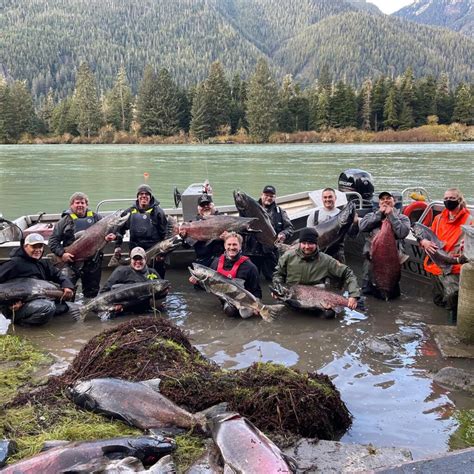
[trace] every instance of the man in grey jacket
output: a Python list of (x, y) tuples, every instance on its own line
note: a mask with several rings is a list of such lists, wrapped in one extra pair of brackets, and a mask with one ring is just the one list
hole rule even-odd
[[(404, 239), (409, 234), (410, 228), (410, 221), (408, 217), (400, 213), (395, 207), (395, 200), (391, 193), (384, 191), (379, 194), (379, 206), (378, 210), (367, 214), (359, 220), (359, 230), (366, 233), (366, 239), (363, 251), (365, 259), (363, 269), (363, 279), (362, 290), (364, 295), (372, 295), (378, 298), (384, 299), (376, 286), (372, 280), (371, 263), (371, 248), (373, 240), (380, 230), (384, 220), (388, 219), (397, 241), (397, 245), (402, 261), (403, 253), (403, 245)], [(399, 283), (397, 286), (390, 295), (390, 298), (394, 298), (400, 295)]]

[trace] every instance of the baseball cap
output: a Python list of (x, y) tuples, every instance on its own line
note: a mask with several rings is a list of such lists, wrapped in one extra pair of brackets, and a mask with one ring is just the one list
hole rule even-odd
[(387, 191), (384, 191), (380, 193), (378, 197), (380, 199), (385, 196), (392, 197), (394, 196), (389, 192)]
[(144, 259), (146, 259), (146, 254), (145, 250), (141, 247), (135, 247), (131, 250), (130, 254), (130, 258), (132, 259), (137, 256), (139, 256), (143, 258)]
[(198, 199), (198, 205), (201, 205), (205, 203), (211, 203), (213, 202), (212, 197), (207, 194), (203, 193)]
[(30, 233), (25, 239), (24, 244), (27, 245), (33, 245), (40, 244), (45, 245), (46, 243), (42, 235), (41, 235), (37, 233)]
[(276, 194), (276, 188), (274, 186), (270, 185), (266, 185), (263, 190), (262, 193), (275, 194)]

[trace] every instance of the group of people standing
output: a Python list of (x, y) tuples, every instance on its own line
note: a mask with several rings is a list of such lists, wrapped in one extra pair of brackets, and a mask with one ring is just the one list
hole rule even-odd
[[(115, 242), (115, 256), (121, 257), (124, 232), (129, 231), (130, 265), (116, 268), (105, 284), (100, 290), (102, 258), (101, 251), (87, 261), (75, 262), (75, 256), (67, 251), (67, 247), (76, 239), (78, 232), (85, 230), (101, 219), (100, 215), (90, 210), (87, 194), (77, 192), (71, 196), (69, 206), (55, 226), (48, 243), (51, 250), (65, 266), (66, 271), (55, 268), (49, 259), (43, 259), (45, 241), (40, 234), (29, 234), (10, 260), (0, 267), (0, 283), (19, 277), (28, 277), (57, 282), (63, 289), (63, 300), (72, 300), (80, 278), (84, 297), (93, 298), (101, 291), (109, 291), (117, 284), (137, 283), (151, 279), (165, 277), (166, 267), (165, 258), (159, 255), (147, 266), (146, 250), (167, 237), (168, 219), (148, 184), (138, 186), (135, 203), (122, 214), (130, 216), (119, 230), (104, 237), (107, 242)], [(323, 284), (329, 280), (338, 282), (347, 288), (349, 295), (349, 308), (356, 309), (361, 294), (355, 273), (345, 264), (343, 239), (323, 252), (319, 249), (317, 225), (336, 216), (342, 210), (337, 205), (337, 194), (333, 188), (325, 188), (322, 192), (322, 206), (309, 213), (306, 227), (299, 232), (299, 242), (279, 257), (277, 248), (263, 246), (253, 234), (242, 236), (233, 232), (224, 232), (219, 239), (207, 242), (190, 242), (196, 254), (196, 262), (213, 269), (222, 275), (243, 280), (246, 289), (258, 298), (262, 297), (259, 275), (276, 285), (314, 285)], [(390, 224), (402, 257), (403, 241), (410, 231), (410, 219), (396, 209), (394, 195), (385, 191), (379, 194), (378, 208), (360, 218), (356, 215), (349, 234), (356, 235), (359, 231), (366, 235), (362, 289), (363, 294), (381, 297), (371, 273), (371, 244), (386, 219)], [(454, 255), (461, 253), (461, 225), (473, 222), (461, 192), (451, 187), (444, 195), (445, 210), (435, 218), (431, 227), (438, 237), (446, 243), (445, 250)], [(426, 251), (425, 270), (434, 276), (435, 284), (435, 303), (446, 306), (455, 318), (459, 280), (460, 265), (454, 265), (450, 275), (444, 275), (428, 256), (438, 250), (432, 241), (422, 240), (419, 245)], [(68, 308), (64, 302), (56, 303), (42, 299), (25, 302), (18, 301), (3, 311), (9, 316), (14, 313), (16, 322), (33, 325), (44, 324), (56, 314), (65, 313)], [(276, 204), (276, 188), (268, 184), (263, 189), (258, 201), (268, 215), (276, 234), (276, 242), (290, 242), (294, 234), (294, 228), (286, 212)], [(204, 219), (208, 216), (218, 214), (211, 195), (203, 194), (198, 198), (196, 220)], [(143, 311), (149, 308), (141, 302), (136, 305), (117, 305), (115, 311)], [(226, 303), (223, 310), (229, 315), (239, 314)], [(398, 286), (390, 297), (397, 297), (401, 293)], [(191, 283), (198, 287), (198, 282), (191, 278)], [(180, 235), (186, 241), (185, 232)]]

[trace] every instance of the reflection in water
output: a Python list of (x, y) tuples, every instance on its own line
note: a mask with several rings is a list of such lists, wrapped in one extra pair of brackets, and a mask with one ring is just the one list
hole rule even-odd
[[(271, 324), (258, 318), (236, 319), (225, 316), (216, 297), (201, 291), (196, 291), (187, 281), (187, 271), (171, 269), (166, 274), (172, 285), (172, 293), (166, 297), (164, 316), (178, 324), (190, 335), (191, 341), (201, 352), (226, 368), (244, 368), (258, 361), (271, 361), (306, 371), (317, 371), (330, 375), (354, 417), (353, 427), (341, 440), (349, 442), (370, 443), (382, 446), (393, 445), (409, 448), (417, 459), (428, 454), (447, 450), (450, 436), (458, 426), (453, 409), (474, 408), (474, 400), (462, 393), (442, 389), (432, 382), (430, 374), (447, 365), (470, 368), (463, 360), (443, 360), (436, 349), (425, 324), (445, 324), (446, 312), (432, 305), (429, 292), (405, 285), (403, 298), (388, 303), (368, 298), (366, 302), (367, 310), (364, 314), (351, 311), (339, 314), (335, 320), (322, 319), (309, 313), (298, 313), (288, 308), (282, 311), (280, 318)], [(34, 329), (16, 328), (16, 333), (27, 336), (61, 360), (71, 361), (76, 353), (91, 336), (132, 318), (126, 315), (103, 323), (96, 317), (91, 316), (82, 323), (76, 323), (65, 317), (60, 317), (46, 327)], [(368, 342), (374, 339), (384, 341), (391, 347), (392, 353), (388, 355), (369, 349)], [(264, 302), (271, 303), (271, 297), (265, 293)]]

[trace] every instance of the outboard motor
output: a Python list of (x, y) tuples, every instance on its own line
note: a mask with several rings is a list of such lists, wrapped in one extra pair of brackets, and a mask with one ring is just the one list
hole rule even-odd
[[(362, 199), (362, 209), (372, 210), (372, 202), (374, 191), (373, 179), (370, 173), (360, 169), (347, 169), (339, 175), (338, 184), (338, 190), (345, 193), (357, 193), (361, 195)], [(347, 200), (359, 200), (357, 195), (353, 194), (347, 194)], [(358, 214), (360, 214), (360, 210), (358, 209)]]

